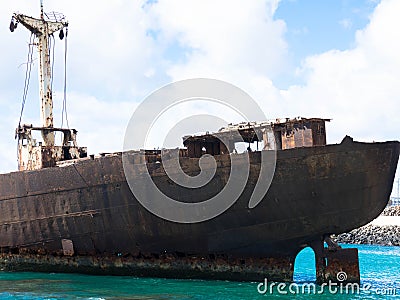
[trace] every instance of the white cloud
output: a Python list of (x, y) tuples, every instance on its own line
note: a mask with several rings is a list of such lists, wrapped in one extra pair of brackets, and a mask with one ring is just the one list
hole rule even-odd
[(343, 51), (334, 50), (306, 58), (302, 70), (307, 82), (302, 86), (292, 86), (286, 91), (281, 91), (287, 105), (303, 114), (308, 113), (334, 118), (330, 137), (330, 141), (339, 141), (345, 134), (349, 134), (360, 140), (370, 141), (375, 140), (398, 139), (400, 127), (400, 104), (400, 59), (398, 55), (400, 48), (400, 34), (396, 29), (397, 15), (400, 11), (400, 1), (387, 0), (380, 3), (371, 17), (369, 25), (363, 30), (357, 32), (355, 49)]
[[(90, 95), (71, 92), (68, 98), (68, 118), (70, 127), (78, 129), (78, 145), (88, 147), (89, 154), (96, 154), (102, 152), (113, 152), (122, 151), (123, 140), (127, 123), (138, 103), (131, 101), (121, 101), (112, 103), (100, 100)], [(61, 117), (59, 113), (54, 116), (60, 121)], [(56, 111), (61, 112), (61, 107)]]
[(303, 27), (299, 29), (297, 28), (291, 30), (292, 33), (296, 35), (307, 35), (309, 32), (309, 30), (307, 26), (303, 26)]
[(281, 72), (286, 67), (287, 45), (283, 37), (286, 27), (284, 21), (272, 19), (279, 1), (273, 0), (268, 1), (258, 0), (245, 2), (237, 0), (211, 1), (160, 0), (150, 10), (155, 20), (154, 26), (159, 32), (162, 38), (167, 40), (171, 43), (177, 41), (182, 47), (190, 50), (186, 52), (185, 61), (171, 66), (166, 72), (175, 80), (194, 77), (212, 77), (225, 80), (246, 87), (248, 82), (253, 78), (262, 76), (268, 78)]
[(350, 29), (352, 26), (353, 25), (351, 20), (347, 18), (340, 20), (339, 23), (344, 29)]

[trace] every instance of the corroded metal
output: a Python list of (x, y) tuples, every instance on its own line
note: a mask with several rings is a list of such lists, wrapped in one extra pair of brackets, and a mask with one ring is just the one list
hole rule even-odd
[[(143, 184), (143, 171), (148, 171), (155, 184), (165, 195), (182, 202), (199, 202), (207, 200), (220, 192), (226, 185), (230, 176), (231, 156), (237, 141), (230, 137), (233, 130), (237, 130), (245, 143), (263, 142), (263, 151), (277, 150), (276, 170), (270, 188), (260, 203), (253, 209), (249, 209), (249, 199), (256, 186), (261, 168), (261, 151), (252, 151), (249, 145), (247, 153), (235, 154), (240, 159), (249, 156), (250, 174), (244, 190), (236, 202), (224, 213), (206, 222), (192, 223), (176, 223), (157, 217), (145, 209), (133, 195), (127, 183), (123, 169), (121, 152), (87, 157), (87, 150), (76, 143), (76, 129), (53, 128), (50, 56), (48, 36), (68, 25), (63, 19), (52, 21), (44, 19), (43, 6), (40, 20), (15, 13), (10, 29), (14, 30), (19, 22), (36, 35), (39, 44), (42, 127), (26, 125), (17, 127), (19, 172), (0, 174), (0, 270), (80, 272), (85, 273), (186, 278), (222, 279), (259, 281), (265, 279), (289, 282), (293, 277), (294, 262), (298, 253), (306, 246), (312, 246), (316, 256), (317, 281), (339, 280), (338, 272), (345, 272), (349, 282), (360, 282), (357, 249), (342, 249), (326, 238), (364, 225), (379, 215), (386, 205), (390, 195), (400, 151), (400, 142), (372, 143), (357, 143), (347, 136), (340, 145), (326, 145), (325, 119), (307, 118), (286, 119), (269, 122), (230, 125), (213, 134), (183, 137), (186, 148), (166, 151), (163, 160), (179, 152), (179, 164), (187, 175), (195, 176), (200, 172), (199, 159), (203, 154), (214, 155), (217, 167), (215, 175), (210, 182), (198, 189), (187, 188), (174, 183), (164, 171), (160, 150), (129, 151), (126, 156), (132, 164), (137, 164), (135, 182)], [(63, 133), (62, 145), (54, 146), (54, 131)], [(31, 135), (36, 129), (42, 133), (43, 143), (37, 142)], [(147, 201), (155, 197), (149, 193)], [(324, 239), (328, 244), (328, 248), (324, 248)]]
[(317, 240), (310, 243), (310, 245), (314, 251), (316, 262), (316, 279), (318, 283), (328, 282), (341, 283), (360, 283), (360, 275), (358, 255), (358, 248), (349, 248), (343, 249), (339, 246), (328, 243), (328, 247), (326, 249), (322, 240)]
[[(325, 122), (330, 121), (329, 119), (311, 118), (303, 118), (299, 117), (294, 119), (279, 119), (272, 121), (258, 122), (245, 122), (237, 124), (231, 124), (215, 133), (209, 134), (187, 136), (183, 137), (183, 144), (187, 147), (189, 157), (200, 157), (205, 153), (212, 155), (226, 154), (235, 152), (235, 143), (244, 141), (246, 143), (263, 142), (263, 150), (281, 150), (301, 147), (326, 146), (326, 141)], [(232, 131), (237, 131), (240, 135), (232, 135)], [(205, 149), (204, 153), (202, 149)]]
[(62, 244), (63, 254), (65, 256), (73, 256), (74, 254), (74, 252), (73, 241), (68, 239), (63, 239), (61, 240)]
[[(335, 251), (327, 251), (325, 255), (327, 260), (327, 265), (325, 269), (324, 275), (323, 282), (329, 281), (336, 282), (353, 282), (360, 283), (360, 276), (358, 254), (358, 248), (350, 248), (348, 249), (339, 249)], [(345, 274), (343, 278), (339, 277), (340, 273)]]
[(30, 271), (53, 272), (78, 272), (92, 274), (99, 274), (162, 277), (168, 278), (215, 279), (213, 280), (224, 279), (246, 281), (256, 281), (266, 277), (279, 281), (291, 281), (293, 273), (293, 261), (286, 258), (252, 258), (244, 259), (232, 258), (217, 255), (197, 256), (185, 256), (167, 253), (158, 255), (149, 253), (150, 254), (141, 254), (135, 257), (128, 255), (90, 256), (75, 256), (66, 258), (62, 256), (29, 254), (20, 255), (8, 254), (0, 254), (0, 270), (7, 271)]
[[(18, 156), (19, 170), (35, 170), (43, 168), (55, 166), (57, 162), (70, 159), (80, 158), (86, 156), (86, 148), (78, 148), (76, 142), (76, 130), (54, 128), (53, 115), (52, 84), (52, 68), (50, 60), (49, 38), (56, 32), (62, 30), (68, 26), (68, 23), (63, 15), (52, 13), (53, 20), (46, 18), (41, 2), (41, 15), (39, 19), (21, 14), (14, 14), (10, 27), (13, 32), (19, 22), (35, 35), (39, 54), (39, 84), (41, 107), (41, 115), (42, 127), (34, 127), (31, 125), (19, 125), (16, 131), (16, 138), (18, 138)], [(64, 140), (62, 146), (55, 146), (55, 131), (60, 131), (64, 136)], [(42, 142), (37, 142), (32, 137), (32, 131), (40, 131), (42, 136)]]
[[(400, 146), (398, 142), (374, 143), (368, 144), (352, 142), (346, 139), (342, 144), (299, 148), (278, 151), (276, 172), (268, 193), (255, 209), (248, 209), (248, 200), (254, 187), (260, 166), (260, 152), (240, 154), (250, 156), (250, 177), (245, 189), (237, 201), (228, 211), (209, 221), (196, 224), (182, 224), (166, 221), (148, 212), (133, 196), (126, 182), (122, 166), (121, 153), (72, 161), (62, 167), (48, 168), (32, 172), (19, 172), (0, 175), (0, 252), (25, 258), (35, 254), (35, 263), (46, 266), (47, 256), (56, 256), (55, 261), (62, 265), (70, 259), (63, 256), (62, 239), (70, 239), (73, 243), (76, 260), (83, 258), (88, 261), (125, 257), (132, 257), (133, 263), (144, 263), (142, 275), (163, 274), (157, 266), (161, 261), (151, 264), (154, 257), (170, 254), (174, 257), (228, 257), (234, 261), (244, 261), (244, 266), (251, 264), (252, 259), (272, 259), (271, 268), (276, 267), (275, 280), (287, 280), (291, 278), (291, 265), (299, 251), (306, 245), (311, 245), (329, 235), (348, 231), (367, 223), (379, 215), (386, 205), (391, 190), (398, 159)], [(194, 190), (171, 184), (158, 160), (158, 151), (148, 151), (146, 157), (147, 167), (156, 185), (170, 196), (183, 202), (202, 201), (217, 193), (224, 187), (229, 176), (230, 164), (229, 155), (218, 155), (216, 175), (210, 183), (198, 190)], [(328, 258), (322, 278), (331, 278), (344, 262), (350, 261), (353, 267), (345, 271), (357, 276), (355, 255), (345, 258), (340, 250), (335, 254), (322, 249), (319, 258)], [(199, 172), (198, 158), (180, 157), (182, 169), (190, 176)], [(102, 269), (101, 265), (94, 263), (89, 269), (93, 272), (97, 269), (99, 273), (125, 273), (126, 269), (110, 268)], [(196, 274), (202, 273), (205, 279), (213, 271), (204, 264), (196, 270)], [(171, 270), (169, 276), (177, 277), (195, 275)], [(236, 279), (247, 280), (247, 272), (239, 272), (234, 275)], [(72, 264), (69, 270), (84, 271), (84, 267)], [(220, 273), (218, 278), (232, 278), (228, 271)], [(132, 160), (138, 157), (133, 150)]]
[[(50, 128), (45, 129), (41, 127), (34, 127), (31, 125), (23, 125), (17, 129), (16, 136), (18, 139), (18, 161), (19, 165), (18, 167), (19, 171), (30, 170), (38, 170), (43, 168), (54, 167), (60, 162), (68, 160), (83, 158), (87, 156), (87, 147), (78, 147), (76, 139), (77, 131), (74, 129)], [(59, 132), (64, 135), (62, 145), (58, 146), (47, 146), (35, 140), (32, 135), (32, 131)]]
[[(62, 29), (68, 26), (68, 22), (64, 20), (54, 21), (45, 20), (43, 10), (43, 6), (41, 6), (41, 18), (38, 19), (21, 14), (14, 14), (13, 18), (20, 23), (35, 35), (37, 39), (38, 50), (39, 54), (39, 75), (41, 107), (41, 112), (42, 128), (49, 128), (53, 127), (53, 112), (52, 89), (52, 73), (50, 59), (49, 38), (53, 33)], [(45, 146), (54, 146), (54, 131), (42, 131), (43, 142)]]

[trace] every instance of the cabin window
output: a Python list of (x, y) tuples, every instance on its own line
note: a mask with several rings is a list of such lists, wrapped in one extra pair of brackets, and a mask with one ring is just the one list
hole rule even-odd
[(323, 126), (320, 124), (318, 124), (317, 127), (317, 135), (325, 135), (325, 130), (324, 126)]

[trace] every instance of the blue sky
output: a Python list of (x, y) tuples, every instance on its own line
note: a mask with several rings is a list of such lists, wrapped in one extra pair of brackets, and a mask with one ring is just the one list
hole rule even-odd
[[(108, 1), (45, 0), (45, 11), (62, 11), (70, 21), (68, 43), (68, 109), (71, 126), (77, 128), (80, 145), (88, 147), (90, 153), (121, 150), (124, 132), (128, 121), (138, 103), (157, 88), (176, 80), (197, 77), (209, 77), (229, 81), (247, 92), (260, 104), (268, 118), (301, 116), (332, 118), (327, 134), (329, 143), (337, 143), (347, 134), (361, 141), (399, 140), (400, 126), (400, 57), (400, 36), (399, 29), (400, 1), (394, 0), (375, 1), (371, 0), (257, 0), (251, 1), (229, 0), (210, 1), (162, 0), (149, 2), (128, 0)], [(21, 25), (12, 35), (8, 29), (11, 14), (15, 11), (37, 16), (39, 12), (39, 1), (25, 0), (16, 1), (6, 0), (1, 2), (0, 19), (1, 56), (0, 93), (0, 172), (16, 170), (16, 143), (13, 137), (19, 115), (24, 78), (28, 33)], [(56, 125), (60, 123), (63, 75), (63, 43), (57, 40), (54, 91)], [(39, 112), (36, 65), (34, 66), (23, 122), (39, 124)], [(171, 119), (175, 120), (188, 114), (190, 107), (175, 112)], [(202, 112), (216, 112), (217, 108), (201, 107)]]
[(288, 28), (286, 36), (297, 62), (308, 55), (321, 53), (333, 49), (344, 50), (354, 46), (354, 35), (356, 30), (363, 29), (368, 23), (370, 17), (378, 3), (373, 1), (365, 0), (327, 0), (323, 1), (301, 0), (284, 0), (279, 3), (278, 9), (275, 14), (275, 19), (284, 19)]
[[(349, 49), (355, 47), (355, 32), (362, 29), (368, 24), (370, 16), (378, 3), (378, 1), (364, 0), (327, 0), (323, 1), (305, 0), (282, 0), (279, 4), (278, 8), (275, 14), (275, 19), (284, 19), (287, 26), (287, 30), (285, 35), (288, 45), (290, 64), (292, 68), (300, 66), (305, 57), (334, 49), (341, 50)], [(297, 83), (303, 79), (294, 76), (290, 72), (286, 72), (276, 79), (275, 84), (281, 88), (288, 88), (289, 85)]]

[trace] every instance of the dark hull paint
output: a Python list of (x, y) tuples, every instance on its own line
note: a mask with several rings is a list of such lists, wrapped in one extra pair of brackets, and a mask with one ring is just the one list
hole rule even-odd
[[(154, 275), (174, 277), (262, 280), (261, 274), (271, 274), (270, 279), (290, 280), (296, 255), (302, 248), (322, 241), (325, 236), (345, 232), (368, 223), (379, 215), (386, 205), (391, 192), (399, 155), (399, 142), (373, 143), (368, 144), (349, 141), (338, 145), (294, 149), (278, 151), (276, 170), (271, 187), (261, 203), (253, 209), (248, 209), (248, 202), (258, 176), (260, 152), (250, 153), (250, 178), (243, 193), (235, 204), (223, 214), (209, 221), (193, 224), (182, 224), (166, 221), (150, 213), (137, 202), (126, 183), (122, 165), (121, 155), (117, 155), (79, 161), (72, 165), (33, 171), (18, 172), (0, 175), (0, 247), (2, 254), (0, 264), (5, 269), (33, 269), (48, 271), (55, 270), (113, 274)], [(215, 178), (200, 192), (175, 186), (168, 179), (159, 164), (147, 165), (156, 184), (166, 193), (183, 201), (200, 201), (221, 191), (229, 176), (229, 155), (216, 156), (219, 166)], [(62, 256), (62, 239), (72, 239), (76, 256), (72, 258)], [(194, 174), (199, 170), (195, 159), (183, 158), (181, 163), (188, 172)], [(161, 267), (168, 261), (166, 268)]]

